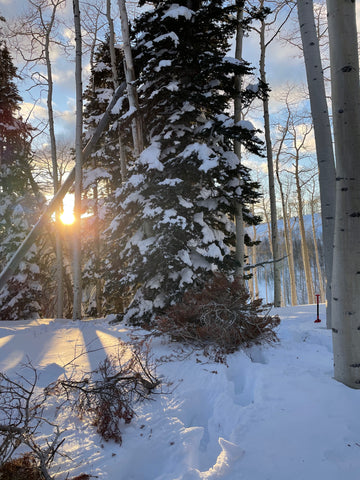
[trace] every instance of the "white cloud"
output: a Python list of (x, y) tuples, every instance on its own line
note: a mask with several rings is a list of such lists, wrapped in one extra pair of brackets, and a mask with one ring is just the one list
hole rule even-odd
[(47, 108), (41, 105), (32, 103), (30, 102), (23, 102), (21, 105), (21, 109), (20, 111), (23, 118), (25, 119), (29, 118), (30, 124), (33, 120), (40, 121), (47, 120), (48, 116), (48, 113)]
[[(311, 125), (304, 123), (296, 125), (295, 129), (297, 141), (297, 146), (300, 146), (303, 141), (304, 141), (304, 146), (303, 144), (302, 149), (309, 153), (315, 152), (316, 150), (314, 131), (311, 127)], [(306, 136), (305, 140), (302, 139)]]
[(54, 84), (57, 89), (57, 90), (65, 88), (69, 88), (70, 89), (75, 90), (75, 75), (74, 68), (61, 68), (61, 65), (57, 65), (54, 69), (53, 76), (53, 80)]

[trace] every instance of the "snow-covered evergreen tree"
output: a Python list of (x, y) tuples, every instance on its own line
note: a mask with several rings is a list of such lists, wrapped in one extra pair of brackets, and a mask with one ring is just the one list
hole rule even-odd
[[(106, 239), (104, 233), (113, 217), (112, 211), (113, 199), (113, 194), (117, 186), (122, 184), (122, 170), (120, 162), (120, 150), (118, 117), (124, 112), (125, 102), (120, 101), (113, 113), (109, 128), (104, 132), (93, 151), (84, 171), (83, 190), (85, 210), (92, 214), (83, 224), (84, 233), (83, 252), (84, 266), (83, 273), (84, 287), (90, 297), (86, 312), (92, 315), (98, 313), (100, 299), (96, 299), (95, 290), (100, 296), (100, 282), (103, 275), (104, 265), (102, 261), (106, 247)], [(108, 105), (115, 91), (115, 86), (108, 37), (99, 46), (95, 53), (89, 83), (84, 94), (85, 105), (84, 112), (84, 144), (90, 139)], [(123, 78), (123, 58), (121, 49), (116, 49), (116, 62), (118, 67), (117, 78)]]
[[(29, 138), (30, 128), (21, 118), (18, 114), (19, 106), (21, 99), (14, 81), (17, 75), (9, 52), (5, 43), (1, 40), (0, 45), (0, 190), (0, 269), (5, 266), (28, 232), (33, 215), (36, 208), (36, 202), (30, 188), (31, 174), (30, 163), (31, 151)], [(37, 300), (40, 296), (41, 288), (39, 281), (39, 268), (36, 261), (36, 246), (34, 245), (19, 266), (19, 272), (10, 278), (6, 285), (0, 292), (0, 319), (15, 320), (19, 318), (27, 318), (40, 315), (41, 307)]]
[[(245, 63), (226, 56), (229, 49), (229, 40), (235, 29), (233, 7), (220, 0), (186, 1), (153, 2), (155, 8), (144, 13), (136, 23), (133, 33), (136, 44), (134, 54), (138, 75), (140, 105), (143, 119), (146, 148), (132, 167), (127, 182), (116, 191), (118, 212), (112, 223), (107, 294), (120, 292), (132, 299), (124, 318), (134, 322), (150, 320), (152, 316), (180, 299), (186, 290), (203, 286), (214, 271), (234, 272), (234, 226), (232, 220), (236, 201), (243, 203), (245, 220), (250, 223), (255, 220), (246, 206), (257, 199), (256, 185), (251, 181), (248, 170), (239, 164), (238, 158), (233, 152), (233, 142), (236, 138), (249, 150), (257, 153), (259, 144), (250, 125), (244, 122), (236, 126), (229, 112), (230, 101), (235, 95), (234, 76), (249, 73), (249, 66)], [(242, 94), (244, 104), (251, 100), (253, 92), (245, 90)]]

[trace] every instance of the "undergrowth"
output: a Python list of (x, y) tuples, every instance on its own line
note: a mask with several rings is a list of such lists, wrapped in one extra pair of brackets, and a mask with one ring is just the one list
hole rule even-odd
[(203, 347), (205, 355), (211, 355), (216, 361), (223, 361), (225, 355), (233, 352), (242, 347), (246, 347), (255, 343), (260, 344), (271, 344), (277, 342), (278, 338), (275, 330), (280, 323), (280, 318), (276, 315), (270, 316), (270, 305), (264, 305), (261, 299), (251, 300), (249, 294), (237, 278), (230, 280), (223, 274), (214, 274), (211, 280), (200, 291), (188, 291), (184, 296), (181, 302), (171, 306), (165, 313), (157, 318), (155, 322), (155, 327), (158, 332), (169, 335), (173, 340), (197, 345)]

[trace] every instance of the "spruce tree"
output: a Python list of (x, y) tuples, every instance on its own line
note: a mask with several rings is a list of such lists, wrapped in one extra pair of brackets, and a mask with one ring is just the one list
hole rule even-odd
[[(21, 98), (14, 80), (17, 76), (16, 70), (5, 42), (0, 41), (0, 188), (0, 268), (3, 268), (21, 243), (27, 233), (36, 214), (37, 202), (31, 189), (32, 178), (30, 164), (31, 155), (30, 128), (19, 115)], [(36, 256), (37, 249), (34, 245), (19, 267), (19, 272), (11, 277), (6, 285), (0, 292), (0, 319), (13, 320), (38, 316), (41, 312), (41, 307), (38, 301), (41, 293), (40, 274)]]
[[(120, 162), (119, 127), (119, 115), (125, 111), (126, 102), (120, 102), (113, 114), (108, 128), (101, 137), (92, 153), (84, 171), (83, 190), (85, 208), (90, 215), (83, 223), (84, 234), (83, 251), (84, 266), (83, 273), (84, 287), (89, 293), (89, 304), (86, 308), (86, 313), (90, 315), (99, 314), (99, 298), (95, 298), (94, 292), (99, 290), (99, 284), (104, 274), (104, 258), (107, 244), (106, 231), (113, 217), (112, 210), (114, 193), (118, 185), (122, 184), (122, 174)], [(88, 85), (84, 93), (85, 106), (84, 111), (84, 144), (91, 137), (108, 105), (115, 91), (108, 36), (99, 46), (94, 55), (94, 60)], [(116, 49), (117, 63), (118, 67), (117, 78), (123, 79), (123, 57), (121, 49)]]
[[(233, 150), (233, 140), (238, 140), (250, 151), (258, 154), (259, 146), (254, 130), (243, 123), (235, 125), (229, 107), (235, 94), (234, 75), (245, 75), (250, 72), (249, 64), (227, 57), (229, 41), (235, 30), (234, 8), (221, 0), (153, 2), (154, 8), (141, 15), (133, 30), (134, 56), (138, 74), (138, 91), (144, 130), (146, 148), (132, 166), (128, 180), (116, 192), (117, 214), (111, 226), (111, 254), (108, 259), (107, 295), (119, 292), (131, 299), (124, 318), (134, 323), (148, 321), (170, 305), (180, 300), (187, 290), (201, 288), (216, 270), (232, 275), (235, 268), (233, 249), (234, 243), (234, 227), (232, 219), (237, 201), (244, 205), (244, 218), (249, 224), (255, 221), (247, 207), (257, 199), (256, 184), (251, 181), (248, 169), (241, 165)], [(243, 104), (250, 102), (255, 92), (242, 91)]]

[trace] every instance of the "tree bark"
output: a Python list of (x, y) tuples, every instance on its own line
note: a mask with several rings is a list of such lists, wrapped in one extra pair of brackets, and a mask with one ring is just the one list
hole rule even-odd
[[(254, 288), (254, 292), (255, 298), (259, 298), (259, 291), (258, 282), (257, 271), (257, 267), (254, 267), (253, 270)], [(257, 246), (255, 243), (252, 248), (252, 261), (255, 266), (257, 263)], [(253, 225), (253, 240), (256, 241), (257, 239), (257, 231), (255, 225)]]
[(132, 129), (134, 149), (134, 153), (136, 158), (139, 156), (143, 149), (144, 144), (142, 126), (139, 109), (139, 105), (137, 93), (134, 83), (136, 79), (135, 70), (133, 62), (130, 40), (129, 24), (125, 0), (118, 0), (118, 4), (120, 13), (121, 27), (125, 60), (125, 71), (130, 109), (136, 110), (136, 115), (132, 123)]
[(333, 257), (333, 248), (335, 213), (335, 165), (331, 131), (324, 81), (319, 44), (314, 17), (313, 0), (298, 0), (297, 5), (299, 22), (303, 48), (312, 117), (313, 119), (317, 157), (319, 172), (319, 178), (323, 235), (324, 254), (326, 281), (326, 312), (327, 326), (331, 329), (331, 281)]
[(317, 240), (315, 224), (314, 199), (312, 195), (311, 204), (312, 228), (314, 247), (315, 259), (318, 278), (319, 286), (319, 290), (321, 302), (325, 302), (325, 294), (322, 275), (321, 270)]
[[(236, 246), (235, 257), (237, 266), (236, 269), (236, 276), (238, 277), (242, 284), (244, 284), (245, 238), (245, 231), (242, 205), (238, 202), (235, 207), (236, 211), (235, 217), (236, 239)], [(242, 28), (243, 12), (243, 2), (237, 1), (237, 30), (236, 34), (235, 59), (242, 60), (243, 38), (244, 33)], [(234, 103), (234, 123), (238, 123), (241, 119), (242, 104), (240, 95), (242, 84), (242, 80), (241, 76), (235, 76), (235, 83), (236, 95)], [(234, 152), (238, 157), (241, 164), (241, 143), (235, 140), (234, 145)]]
[[(267, 158), (270, 204), (271, 232), (271, 239), (274, 263), (273, 264), (274, 286), (274, 307), (281, 307), (281, 278), (280, 274), (281, 266), (279, 259), (278, 231), (277, 222), (277, 215), (275, 187), (273, 161), (270, 128), (269, 101), (267, 95), (263, 100), (264, 129)], [(264, 20), (261, 21), (260, 36), (260, 46), (261, 50), (260, 57), (260, 80), (266, 85), (265, 58), (266, 47), (265, 44), (265, 29), (266, 25)]]
[[(110, 51), (111, 65), (113, 77), (114, 88), (116, 89), (119, 85), (119, 80), (117, 71), (117, 67), (115, 47), (115, 34), (113, 20), (111, 16), (111, 0), (107, 0), (106, 16), (108, 21), (109, 31), (109, 47)], [(120, 130), (119, 133), (119, 147), (120, 161), (122, 182), (124, 182), (127, 176), (127, 165), (126, 154), (124, 146), (122, 140)]]
[(352, 388), (360, 389), (360, 228), (360, 174), (359, 163), (360, 141), (360, 103), (359, 66), (355, 0), (327, 0), (330, 50), (332, 98), (336, 160), (336, 199), (335, 232), (332, 284), (332, 321), (335, 379)]
[(82, 110), (83, 106), (82, 97), (82, 63), (81, 26), (80, 17), (79, 0), (73, 0), (75, 35), (76, 48), (75, 61), (76, 100), (76, 129), (75, 152), (76, 156), (75, 171), (75, 198), (74, 211), (75, 223), (73, 261), (73, 286), (74, 290), (73, 311), (73, 320), (81, 319), (82, 290), (81, 265), (81, 193), (82, 171), (82, 142), (83, 114)]
[[(50, 143), (52, 164), (52, 172), (54, 196), (56, 194), (59, 188), (57, 153), (57, 148), (55, 134), (54, 118), (52, 102), (53, 102), (53, 90), (52, 67), (50, 55), (50, 34), (54, 23), (57, 5), (56, 2), (53, 6), (52, 14), (48, 25), (43, 21), (41, 9), (39, 6), (39, 13), (43, 27), (45, 30), (45, 38), (44, 51), (47, 73), (47, 82), (48, 86), (47, 101), (49, 128)], [(56, 298), (56, 315), (59, 319), (63, 317), (64, 309), (64, 286), (63, 251), (62, 239), (59, 230), (61, 207), (55, 212), (55, 224), (57, 228), (55, 228), (55, 237), (56, 245), (55, 249), (56, 253), (56, 283), (57, 287)]]

